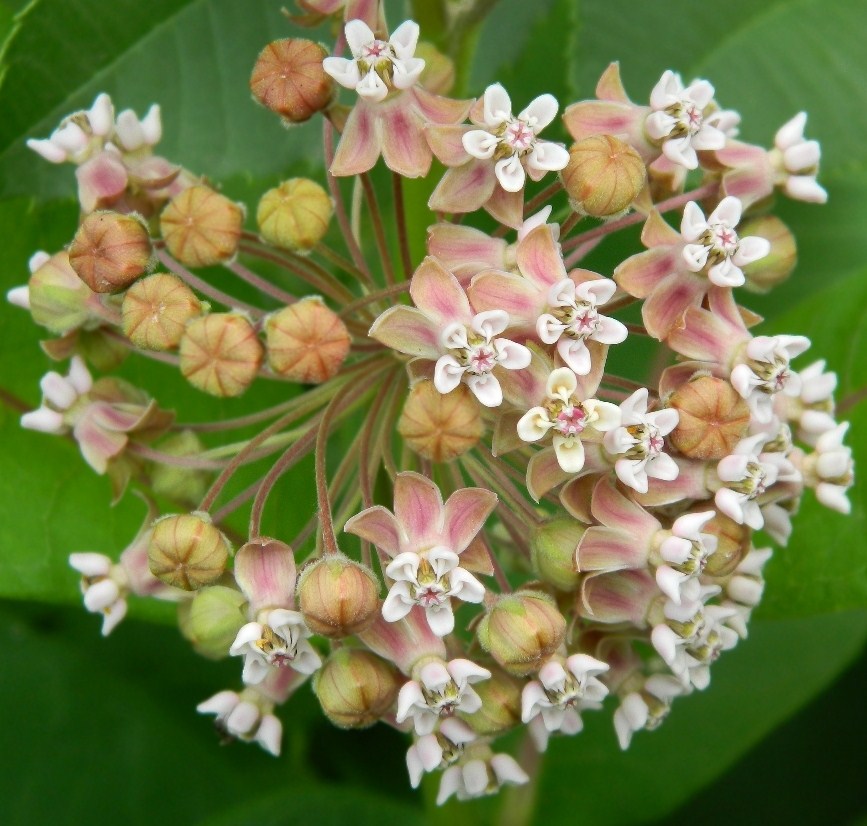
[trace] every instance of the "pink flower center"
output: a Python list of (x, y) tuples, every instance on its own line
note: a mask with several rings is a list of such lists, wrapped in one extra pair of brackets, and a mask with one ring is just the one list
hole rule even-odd
[(528, 150), (534, 142), (535, 134), (523, 121), (517, 120), (508, 125), (503, 136), (503, 140), (511, 147), (515, 150), (520, 152)]
[(696, 105), (688, 105), (684, 113), (686, 124), (691, 134), (695, 134), (700, 131), (703, 121), (703, 116), (701, 111)]
[(275, 652), (268, 659), (270, 665), (278, 668), (289, 667), (292, 663), (294, 658), (286, 652)]
[(572, 435), (580, 433), (585, 429), (587, 416), (584, 410), (579, 406), (566, 405), (557, 415), (556, 420), (556, 428), (565, 435)]
[(714, 229), (715, 246), (729, 255), (733, 254), (736, 250), (739, 242), (738, 236), (736, 232), (725, 224), (717, 224)]
[(377, 40), (363, 47), (362, 52), (364, 57), (371, 58), (377, 58), (383, 56), (387, 51), (389, 47), (389, 43)]
[(648, 448), (650, 453), (655, 455), (662, 452), (664, 445), (664, 440), (657, 431), (650, 434), (648, 441)]
[(419, 590), (416, 595), (417, 602), (424, 607), (428, 607), (441, 604), (443, 593), (442, 589), (434, 585), (431, 585)]
[(490, 372), (496, 364), (496, 355), (492, 349), (485, 347), (480, 347), (471, 352), (468, 362), (469, 369), (478, 374), (484, 374)]

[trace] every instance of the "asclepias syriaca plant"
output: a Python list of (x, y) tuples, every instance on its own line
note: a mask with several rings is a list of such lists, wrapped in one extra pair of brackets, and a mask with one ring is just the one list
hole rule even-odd
[[(119, 111), (106, 93), (27, 145), (50, 163), (73, 165), (82, 217), (65, 250), (34, 251), (29, 282), (8, 295), (50, 334), (43, 348), (60, 366), (41, 381), (42, 404), (22, 417), (23, 427), (74, 439), (87, 466), (109, 479), (115, 500), (134, 491), (148, 503), (148, 517), (122, 553), (70, 552), (87, 610), (102, 617), (102, 634), (116, 633), (132, 599), (175, 601), (182, 632), (204, 656), (236, 658), (238, 681), (199, 703), (222, 734), (280, 754), (285, 705), (308, 684), (333, 724), (352, 729), (381, 723), (406, 733), (408, 781), (440, 773), (438, 801), (476, 797), (529, 781), (527, 770), (497, 740), (521, 726), (539, 752), (554, 738), (580, 735), (584, 713), (610, 713), (619, 746), (662, 723), (678, 697), (710, 687), (713, 662), (747, 636), (751, 613), (762, 597), (770, 541), (784, 549), (803, 495), (846, 515), (854, 462), (834, 410), (835, 377), (799, 334), (767, 336), (742, 301), (749, 290), (766, 291), (790, 274), (792, 235), (768, 210), (776, 195), (822, 204), (818, 143), (804, 137), (805, 113), (781, 125), (771, 149), (737, 140), (738, 113), (719, 106), (709, 80), (684, 81), (673, 69), (648, 80), (646, 104), (628, 98), (614, 63), (603, 73), (594, 99), (562, 104), (545, 92), (516, 104), (499, 82), (470, 99), (449, 98), (450, 71), (429, 71), (432, 53), (412, 19), (390, 29), (376, 0), (306, 1), (300, 23), (341, 15), (332, 53), (310, 40), (290, 37), (265, 45), (249, 80), (254, 97), (290, 125), (321, 117), (326, 166), (312, 179), (294, 178), (263, 194), (255, 208), (233, 202), (207, 177), (158, 154), (162, 113)], [(262, 382), (283, 382), (287, 400), (239, 417), (179, 426), (172, 399), (113, 375), (126, 356), (162, 361), (202, 393), (221, 399), (256, 393)], [(296, 535), (262, 536), (262, 519), (275, 483), (312, 453), (318, 507)], [(403, 179), (432, 176), (427, 255), (414, 257)], [(641, 224), (641, 246), (607, 273), (583, 267), (591, 250), (621, 229)], [(623, 377), (606, 367), (608, 353), (636, 336), (653, 342), (659, 356)], [(253, 289), (253, 303), (235, 297), (217, 268)], [(260, 469), (255, 482), (227, 498), (239, 470)], [(238, 513), (249, 513), (246, 535), (236, 529)], [(305, 289), (288, 289), (275, 267)]]

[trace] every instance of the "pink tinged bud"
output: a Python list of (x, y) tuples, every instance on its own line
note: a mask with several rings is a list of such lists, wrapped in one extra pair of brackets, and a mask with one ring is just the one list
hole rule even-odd
[(173, 198), (160, 215), (160, 231), (169, 252), (183, 264), (194, 267), (211, 266), (230, 259), (236, 252), (242, 228), (243, 214), (241, 207), (207, 186), (195, 185), (185, 189)]
[(206, 514), (191, 513), (163, 517), (154, 524), (148, 552), (152, 574), (167, 584), (184, 590), (191, 591), (213, 582), (223, 574), (231, 549), (227, 539), (210, 521)]
[(588, 577), (583, 584), (578, 610), (585, 617), (605, 624), (625, 622), (641, 627), (645, 624), (647, 613), (651, 604), (659, 595), (659, 589), (652, 575), (644, 570), (625, 570), (613, 573), (605, 573)]
[(306, 39), (283, 39), (274, 41), (264, 48), (257, 59), (250, 80), (250, 89), (257, 101), (292, 123), (300, 123), (306, 121), (329, 104), (333, 93), (333, 82), (322, 69), (322, 62), (327, 53), (320, 45)]
[(284, 543), (274, 539), (261, 537), (249, 541), (238, 550), (234, 562), (234, 575), (236, 581), (250, 603), (251, 611), (254, 615), (264, 608), (292, 607), (296, 578), (296, 568), (292, 549)]
[(127, 189), (129, 178), (128, 168), (115, 152), (103, 151), (78, 166), (76, 170), (79, 200), (85, 213), (110, 207), (122, 197)]
[(187, 322), (202, 313), (202, 305), (190, 289), (179, 278), (161, 273), (149, 276), (135, 283), (124, 295), (122, 309), (122, 324), (125, 335), (138, 347), (151, 350), (168, 350), (176, 348), (181, 340)]
[(424, 610), (420, 606), (416, 606), (402, 619), (395, 622), (388, 622), (381, 615), (376, 617), (372, 625), (358, 634), (359, 639), (376, 654), (392, 662), (405, 674), (409, 674), (414, 664), (419, 660), (428, 657), (444, 658), (446, 654), (444, 643), (431, 629), (427, 621)]
[(299, 606), (307, 625), (312, 632), (331, 638), (340, 638), (357, 634), (367, 628), (375, 621), (380, 607), (378, 598), (379, 582), (370, 569), (353, 561), (342, 555), (326, 555), (306, 566), (302, 571), (298, 585), (298, 596)]

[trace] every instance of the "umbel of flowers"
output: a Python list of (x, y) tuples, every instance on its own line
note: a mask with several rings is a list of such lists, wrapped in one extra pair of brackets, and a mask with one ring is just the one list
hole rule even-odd
[[(315, 178), (285, 180), (247, 210), (199, 175), (155, 154), (161, 133), (160, 110), (117, 112), (106, 94), (29, 146), (49, 161), (74, 165), (82, 218), (66, 249), (34, 253), (29, 282), (8, 295), (46, 330), (45, 353), (69, 367), (45, 373), (40, 406), (22, 416), (23, 427), (74, 439), (91, 469), (110, 478), (115, 499), (134, 489), (149, 504), (146, 523), (123, 553), (72, 552), (86, 605), (112, 633), (135, 598), (176, 601), (180, 630), (202, 656), (238, 658), (238, 680), (198, 705), (224, 736), (254, 743), (277, 755), (292, 695), (308, 683), (332, 722), (347, 729), (382, 723), (406, 733), (409, 781), (440, 772), (439, 800), (474, 797), (529, 780), (525, 770), (496, 744), (500, 735), (522, 725), (539, 751), (554, 737), (580, 735), (583, 714), (609, 711), (620, 746), (662, 722), (677, 697), (709, 688), (715, 659), (746, 637), (771, 549), (754, 543), (756, 530), (785, 547), (802, 495), (846, 514), (854, 465), (834, 410), (835, 374), (804, 358), (807, 338), (753, 332), (758, 318), (740, 304), (747, 289), (766, 289), (789, 275), (795, 242), (779, 219), (751, 212), (775, 194), (821, 202), (818, 144), (803, 137), (804, 113), (783, 126), (770, 150), (736, 140), (738, 114), (717, 104), (711, 83), (665, 72), (643, 104), (629, 100), (613, 63), (599, 82), (596, 99), (565, 105), (543, 92), (517, 112), (506, 89), (495, 83), (474, 100), (449, 98), (452, 68), (409, 20), (389, 31), (377, 2), (306, 0), (300, 24), (340, 13), (345, 19), (332, 54), (302, 38), (266, 45), (250, 78), (254, 97), (291, 125), (320, 116), (326, 165)], [(286, 399), (211, 422), (178, 425), (171, 398), (119, 378), (125, 359), (155, 359), (207, 395), (255, 399), (262, 383), (280, 383)], [(296, 535), (262, 536), (262, 517), (277, 481), (311, 453), (318, 504)], [(435, 175), (425, 258), (413, 258), (401, 178)], [(642, 224), (641, 245), (609, 273), (586, 269), (583, 260), (598, 243), (631, 224)], [(639, 336), (656, 344), (660, 371), (636, 358), (629, 377), (608, 370), (607, 355)], [(368, 173), (380, 163), (391, 172), (389, 206)], [(632, 303), (640, 307), (642, 325), (617, 318)]]

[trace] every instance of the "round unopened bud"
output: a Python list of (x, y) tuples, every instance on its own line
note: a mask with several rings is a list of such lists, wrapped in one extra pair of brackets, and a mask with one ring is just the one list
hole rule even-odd
[(263, 358), (263, 348), (251, 323), (242, 316), (230, 313), (219, 313), (197, 318), (188, 323), (180, 343), (180, 369), (185, 378), (198, 389), (217, 397), (233, 397), (242, 394), (252, 382), (257, 374)]
[(768, 240), (771, 246), (769, 254), (765, 257), (743, 267), (743, 271), (746, 279), (745, 287), (753, 292), (764, 293), (786, 280), (791, 274), (797, 263), (797, 249), (794, 235), (780, 219), (773, 215), (763, 215), (750, 218), (738, 226), (739, 237), (757, 236)]
[(577, 142), (569, 150), (569, 162), (561, 173), (562, 181), (575, 209), (579, 212), (596, 218), (605, 218), (617, 215), (625, 211), (639, 194), (645, 185), (647, 173), (643, 160), (637, 151), (628, 144), (610, 135), (593, 135)]
[(508, 673), (520, 676), (534, 672), (554, 653), (563, 641), (566, 630), (566, 621), (551, 597), (541, 592), (523, 591), (499, 597), (480, 622), (477, 633), (481, 644)]
[(99, 298), (81, 279), (70, 265), (68, 253), (64, 251), (51, 256), (31, 275), (28, 285), (30, 312), (35, 322), (56, 334), (62, 335), (78, 328), (92, 320), (99, 310)]
[(187, 321), (202, 313), (202, 305), (190, 288), (176, 276), (160, 273), (146, 277), (134, 284), (124, 295), (122, 309), (122, 327), (125, 334), (138, 348), (161, 351), (173, 349), (180, 343)]
[(112, 293), (124, 289), (146, 272), (152, 262), (152, 249), (148, 230), (137, 217), (113, 212), (100, 211), (89, 214), (81, 224), (69, 248), (69, 262), (77, 274), (92, 291), (99, 293)]
[(717, 549), (706, 559), (704, 574), (713, 577), (725, 577), (732, 573), (751, 549), (752, 532), (747, 525), (740, 525), (722, 513), (718, 513), (701, 528), (701, 532), (717, 537)]
[(184, 190), (171, 200), (160, 216), (160, 230), (168, 251), (183, 264), (194, 267), (212, 266), (230, 258), (236, 253), (242, 229), (243, 212), (240, 206), (207, 186), (195, 185)]
[(308, 297), (278, 311), (267, 318), (265, 328), (268, 363), (275, 372), (293, 381), (317, 384), (326, 381), (336, 375), (349, 352), (350, 338), (347, 328), (341, 319), (317, 297)]
[(415, 51), (415, 57), (425, 60), (425, 66), (419, 79), (420, 85), (429, 92), (439, 95), (447, 95), (454, 86), (455, 76), (455, 68), (453, 60), (440, 51), (432, 44), (428, 42), (419, 42)]
[(148, 551), (150, 569), (153, 574), (166, 584), (189, 591), (196, 590), (215, 581), (223, 574), (231, 549), (228, 541), (218, 528), (213, 525), (207, 514), (195, 513), (165, 516), (154, 523)]
[[(206, 470), (159, 463), (154, 463), (150, 475), (151, 486), (155, 494), (177, 502), (193, 505), (202, 499), (207, 489), (211, 473)], [(161, 453), (179, 457), (188, 456), (196, 456), (206, 449), (196, 433), (190, 430), (183, 430), (168, 437), (158, 444)]]
[(306, 39), (281, 39), (269, 43), (259, 55), (250, 79), (250, 88), (256, 100), (291, 123), (302, 123), (329, 104), (333, 91), (333, 80), (323, 69), (323, 61), (328, 55), (324, 48), (318, 44)]
[(701, 376), (684, 384), (669, 399), (668, 405), (679, 412), (679, 423), (669, 437), (672, 444), (685, 456), (702, 460), (720, 459), (730, 454), (738, 442), (745, 436), (750, 420), (750, 411), (745, 401), (735, 390), (728, 381), (711, 376)]
[(326, 233), (333, 211), (333, 202), (328, 193), (316, 182), (303, 178), (295, 178), (284, 182), (277, 187), (264, 193), (258, 205), (256, 218), (262, 237), (274, 245), (292, 250), (306, 252), (312, 249)]
[(472, 393), (463, 383), (447, 394), (440, 394), (431, 380), (422, 380), (413, 385), (408, 396), (398, 423), (398, 431), (410, 448), (424, 458), (437, 462), (448, 462), (465, 453), (477, 444), (484, 431), (479, 405)]
[(563, 591), (572, 591), (578, 586), (580, 579), (575, 560), (575, 554), (577, 546), (584, 534), (586, 527), (576, 520), (568, 517), (558, 517), (545, 522), (537, 526), (531, 536), (531, 559), (534, 570), (542, 580)]
[(342, 728), (364, 728), (372, 725), (389, 712), (396, 698), (401, 682), (398, 672), (391, 664), (369, 651), (349, 648), (335, 650), (315, 676), (313, 686), (324, 712), (331, 722)]
[(210, 659), (219, 659), (228, 656), (230, 647), (240, 629), (247, 621), (247, 599), (238, 589), (218, 585), (201, 588), (192, 599), (185, 602), (183, 611), (179, 611), (181, 631), (192, 644), (197, 652)]
[(482, 708), (471, 714), (460, 714), (478, 736), (495, 736), (521, 724), (521, 708), (522, 684), (503, 670), (491, 666), (491, 677), (473, 685), (473, 689), (482, 701)]
[(304, 568), (299, 578), (297, 589), (298, 602), (306, 623), (312, 632), (331, 638), (339, 638), (359, 633), (369, 627), (377, 617), (379, 610), (379, 582), (370, 570), (340, 554), (324, 556)]

